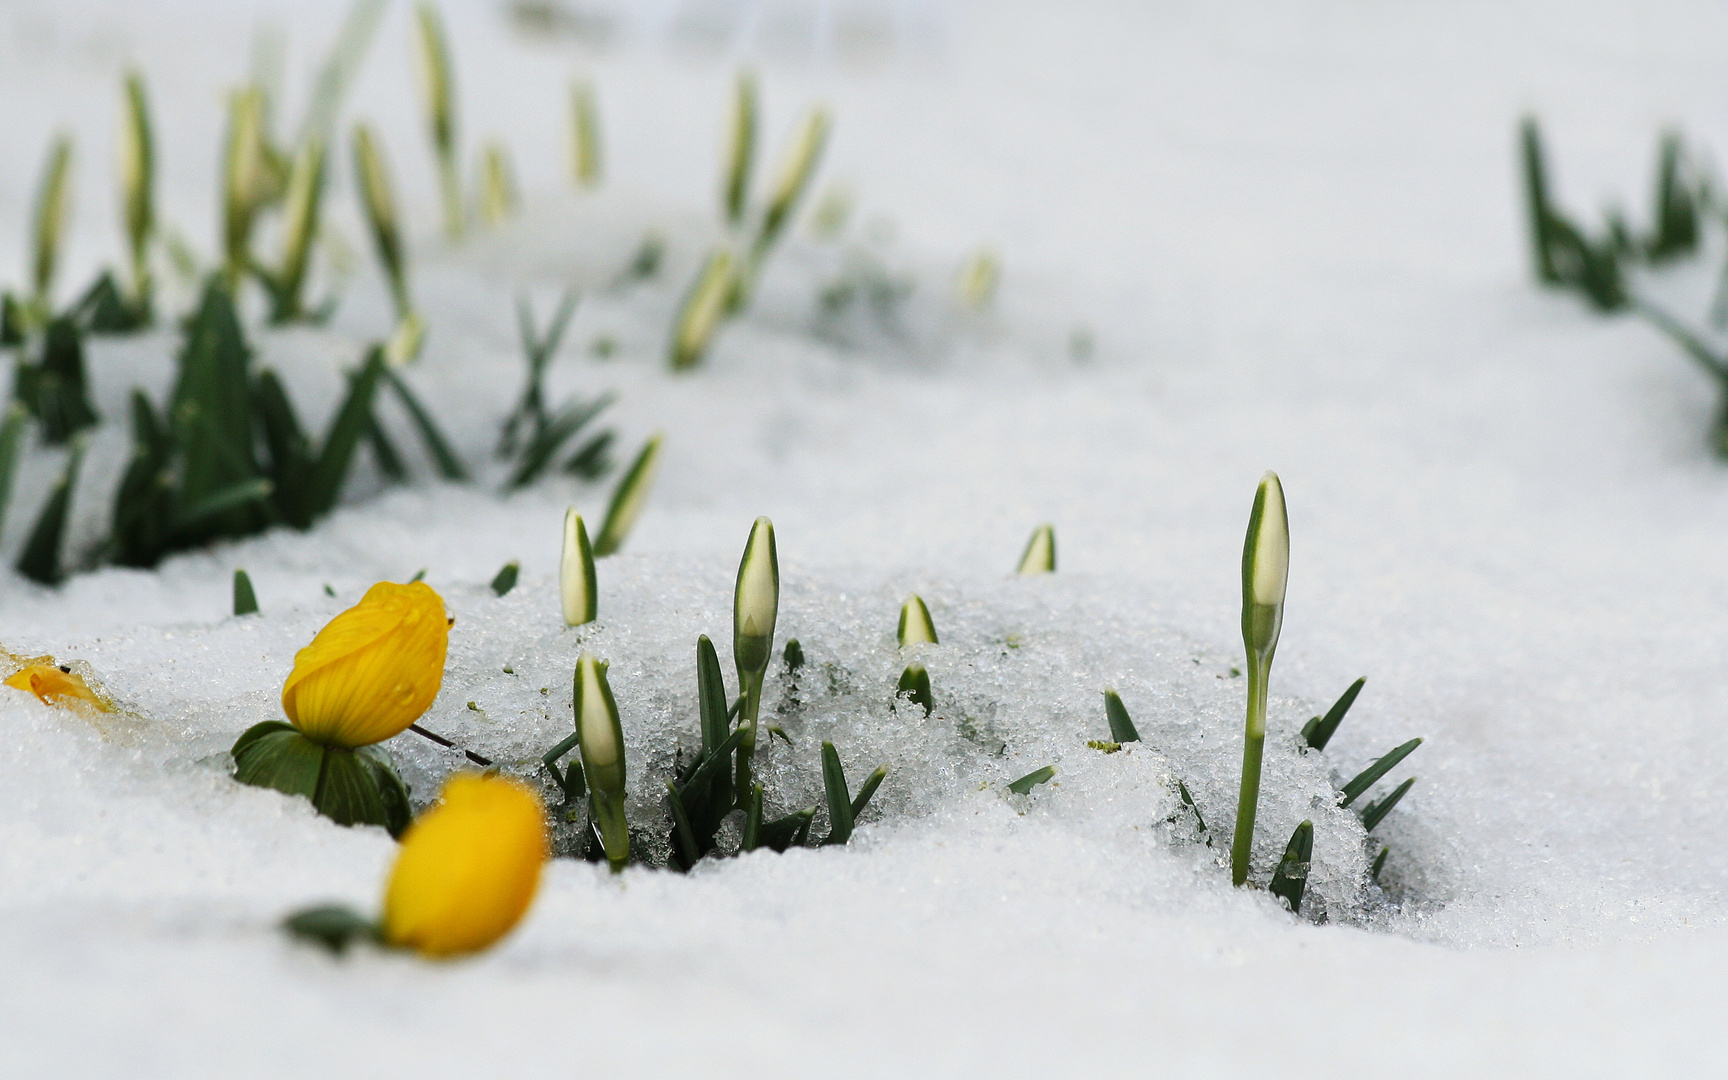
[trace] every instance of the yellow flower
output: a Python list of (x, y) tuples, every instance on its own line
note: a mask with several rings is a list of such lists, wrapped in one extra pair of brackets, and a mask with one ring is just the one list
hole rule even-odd
[(369, 589), (359, 604), (335, 617), (299, 652), (283, 690), (282, 703), (287, 717), (308, 739), (351, 749), (380, 742), (405, 730), (430, 707), (440, 688), (447, 648), (449, 625), (440, 596), (420, 581), (405, 586), (382, 581)]
[(480, 951), (504, 936), (526, 913), (536, 892), (542, 865), (549, 856), (549, 838), (540, 799), (530, 789), (512, 779), (462, 772), (447, 780), (440, 803), (422, 815), (406, 832), (384, 899), (383, 932), (386, 941), (436, 958)]
[(42, 657), (30, 662), (5, 680), (5, 685), (31, 693), (48, 705), (65, 703), (59, 699), (69, 698), (84, 701), (105, 712), (112, 711), (112, 706), (92, 690), (80, 675), (74, 673), (67, 667), (54, 665), (51, 657)]

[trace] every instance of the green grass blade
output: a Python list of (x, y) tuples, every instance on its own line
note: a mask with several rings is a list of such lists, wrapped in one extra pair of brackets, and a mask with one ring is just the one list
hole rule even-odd
[(1030, 793), (1034, 787), (1047, 782), (1057, 774), (1054, 766), (1045, 766), (1023, 776), (1008, 785), (1009, 790), (1017, 794), (1025, 795)]
[(670, 779), (664, 782), (668, 793), (671, 813), (674, 819), (673, 837), (678, 847), (679, 865), (686, 870), (693, 868), (699, 857), (697, 843), (677, 787)]
[(1020, 576), (1056, 572), (1056, 545), (1053, 526), (1049, 524), (1044, 524), (1037, 527), (1028, 542), (1018, 566), (1017, 572)]
[(594, 554), (597, 558), (613, 554), (620, 548), (641, 510), (651, 489), (657, 469), (663, 438), (658, 433), (648, 440), (616, 488), (600, 533), (594, 546)]
[(742, 222), (747, 205), (749, 180), (754, 161), (758, 111), (757, 86), (754, 74), (748, 71), (740, 71), (735, 82), (733, 112), (728, 164), (722, 200), (726, 221), (735, 227)]
[(1115, 688), (1106, 688), (1103, 694), (1106, 712), (1111, 734), (1111, 740), (1119, 744), (1140, 741), (1140, 736)]
[(761, 835), (763, 824), (763, 786), (759, 783), (754, 783), (751, 788), (745, 823), (743, 828), (740, 847), (742, 851), (755, 851), (761, 844)]
[(866, 779), (851, 803), (851, 812), (854, 822), (860, 816), (887, 775), (888, 768), (885, 764), (876, 768)]
[(70, 136), (63, 134), (55, 135), (37, 192), (34, 217), (32, 277), (33, 303), (46, 312), (68, 214), (72, 144)]
[(698, 641), (696, 651), (700, 722), (704, 754), (712, 754), (728, 735), (727, 698), (722, 670), (719, 663), (716, 650), (707, 635), (700, 635)]
[(361, 370), (350, 384), (348, 394), (333, 419), (313, 469), (308, 486), (307, 503), (311, 517), (316, 518), (328, 512), (334, 505), (350, 467), (354, 453), (372, 418), (372, 403), (377, 385), (385, 370), (382, 348), (374, 346), (369, 351)]
[(1365, 676), (1350, 685), (1324, 716), (1311, 719), (1303, 728), (1302, 734), (1308, 746), (1316, 750), (1323, 750), (1334, 734), (1365, 684)]
[(1382, 848), (1375, 858), (1371, 866), (1370, 875), (1371, 879), (1377, 883), (1388, 856), (1390, 848)]
[(854, 818), (851, 807), (851, 799), (838, 753), (831, 742), (825, 740), (822, 744), (822, 757), (824, 788), (830, 819), (830, 832), (822, 844), (827, 845), (847, 843), (854, 829)]
[(1297, 826), (1278, 865), (1269, 887), (1271, 893), (1285, 900), (1293, 914), (1299, 914), (1312, 857), (1313, 826), (1311, 821), (1305, 820)]
[(41, 584), (56, 585), (63, 577), (60, 559), (60, 550), (71, 505), (72, 493), (86, 447), (84, 439), (77, 439), (74, 443), (66, 466), (47, 499), (16, 566), (19, 573)]
[(515, 586), (518, 580), (520, 565), (518, 561), (514, 560), (506, 563), (498, 572), (490, 584), (492, 591), (500, 598), (509, 593)]
[(1415, 738), (1396, 748), (1376, 761), (1346, 784), (1342, 790), (1343, 798), (1340, 805), (1344, 807), (1350, 806), (1352, 802), (1418, 747), (1422, 742), (1422, 738)]
[(0, 529), (2, 529), (19, 458), (21, 439), (28, 417), (28, 410), (18, 401), (6, 406), (4, 422), (0, 422)]
[(1193, 814), (1195, 818), (1201, 833), (1206, 835), (1208, 847), (1211, 843), (1208, 828), (1194, 799), (1183, 781), (1178, 780), (1178, 789), (1181, 800)]
[(573, 403), (538, 430), (525, 448), (517, 467), (506, 486), (506, 490), (514, 490), (531, 484), (544, 470), (566, 441), (612, 403), (614, 395), (607, 393), (586, 404)]
[(385, 377), (414, 424), (423, 442), (434, 461), (441, 477), (452, 482), (463, 482), (469, 479), (469, 475), (429, 412), (421, 403), (398, 373), (387, 366), (383, 369)]
[(233, 615), (239, 616), (258, 614), (259, 608), (252, 582), (244, 569), (236, 569), (233, 578)]
[(714, 753), (706, 755), (690, 778), (683, 786), (682, 790), (689, 793), (705, 792), (715, 777), (726, 775), (724, 769), (731, 755), (742, 741), (746, 732), (741, 728), (732, 732), (719, 745)]
[(1362, 819), (1365, 831), (1372, 831), (1397, 804), (1412, 787), (1416, 780), (1414, 776), (1405, 780), (1389, 794), (1380, 800), (1368, 804), (1365, 808)]
[(1554, 263), (1551, 230), (1552, 215), (1548, 197), (1546, 172), (1538, 127), (1535, 118), (1526, 116), (1521, 125), (1521, 157), (1527, 217), (1536, 275), (1540, 282), (1550, 285), (1561, 284), (1561, 277)]

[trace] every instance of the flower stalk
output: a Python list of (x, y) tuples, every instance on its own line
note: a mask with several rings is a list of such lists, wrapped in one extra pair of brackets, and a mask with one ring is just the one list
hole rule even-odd
[(583, 771), (589, 795), (591, 823), (613, 872), (621, 871), (629, 857), (629, 834), (624, 808), (626, 777), (624, 741), (617, 707), (607, 677), (607, 665), (588, 652), (579, 657), (574, 679), (573, 709)]
[(1232, 853), (1232, 883), (1239, 887), (1247, 880), (1258, 799), (1265, 732), (1269, 673), (1279, 636), (1288, 575), (1289, 547), (1286, 507), (1278, 475), (1268, 471), (1258, 487), (1245, 540), (1242, 564), (1242, 630), (1247, 657), (1248, 680), (1243, 764), (1237, 820)]
[(758, 718), (763, 680), (771, 658), (779, 596), (779, 579), (776, 542), (772, 521), (761, 516), (754, 522), (739, 568), (735, 588), (734, 613), (734, 657), (743, 702), (739, 713), (739, 727), (744, 733), (738, 747), (734, 790), (740, 805), (744, 805), (751, 790), (752, 759), (757, 744)]

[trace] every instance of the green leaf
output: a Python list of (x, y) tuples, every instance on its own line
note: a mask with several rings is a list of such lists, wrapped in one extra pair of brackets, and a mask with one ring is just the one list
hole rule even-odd
[(352, 461), (353, 455), (372, 415), (372, 401), (377, 385), (385, 369), (382, 349), (375, 345), (368, 352), (360, 373), (350, 384), (348, 393), (332, 422), (309, 479), (306, 502), (311, 518), (321, 517), (334, 506)]
[(1389, 854), (1389, 847), (1384, 847), (1378, 854), (1373, 861), (1370, 872), (1371, 879), (1377, 883), (1381, 872)]
[(759, 830), (759, 844), (781, 853), (793, 846), (801, 845), (807, 836), (816, 811), (816, 807), (810, 807), (769, 822), (761, 823)]
[(210, 519), (223, 514), (235, 507), (255, 502), (266, 502), (275, 488), (270, 480), (259, 477), (238, 482), (213, 493), (197, 504), (187, 508), (173, 519), (171, 529), (177, 533), (196, 529)]
[(615, 438), (615, 432), (608, 430), (600, 433), (579, 448), (562, 466), (562, 472), (589, 481), (597, 480), (611, 470), (613, 463), (608, 455)]
[(469, 479), (469, 475), (429, 412), (411, 391), (406, 382), (396, 371), (385, 367), (384, 374), (419, 433), (442, 478), (455, 482), (463, 482)]
[(1117, 744), (1140, 741), (1140, 737), (1121, 699), (1114, 688), (1106, 688), (1104, 692), (1104, 702), (1112, 740)]
[(719, 745), (715, 752), (704, 755), (700, 763), (682, 789), (685, 793), (695, 793), (704, 791), (716, 778), (726, 775), (725, 770), (726, 762), (742, 741), (747, 732), (745, 728), (741, 727), (731, 732)]
[(11, 490), (19, 458), (19, 448), (29, 411), (20, 403), (14, 402), (6, 407), (4, 421), (0, 423), (0, 527), (3, 527)]
[(604, 557), (614, 553), (620, 548), (647, 498), (656, 473), (663, 437), (657, 434), (647, 441), (616, 489), (593, 551), (596, 558)]
[(904, 696), (913, 706), (921, 708), (927, 717), (933, 710), (933, 697), (928, 673), (922, 664), (912, 663), (904, 670), (897, 685), (896, 697)]
[(74, 443), (67, 465), (48, 497), (16, 565), (17, 572), (44, 585), (57, 585), (63, 576), (60, 558), (60, 550), (70, 509), (72, 492), (85, 450), (85, 442), (81, 439)]
[(613, 402), (613, 394), (604, 394), (588, 404), (573, 403), (538, 430), (525, 448), (518, 464), (506, 486), (507, 490), (521, 488), (533, 482), (544, 470), (566, 441)]
[(313, 799), (318, 790), (327, 748), (308, 739), (292, 726), (276, 721), (269, 721), (255, 726), (242, 734), (231, 751), (236, 763), (235, 779), (240, 783), (268, 788)]
[(1027, 774), (1012, 782), (1008, 786), (1009, 790), (1017, 794), (1026, 795), (1030, 793), (1034, 787), (1047, 782), (1057, 774), (1054, 766), (1045, 766)]
[(860, 816), (887, 775), (888, 768), (885, 764), (876, 768), (866, 779), (851, 803), (851, 814), (854, 821)]
[(1311, 821), (1305, 820), (1297, 826), (1277, 867), (1269, 887), (1271, 893), (1285, 900), (1293, 914), (1299, 914), (1312, 857), (1313, 826)]
[(233, 579), (233, 613), (236, 617), (258, 613), (259, 609), (255, 593), (249, 576), (244, 569), (235, 569)]
[(510, 592), (517, 584), (520, 566), (518, 561), (512, 560), (504, 565), (491, 582), (490, 586), (495, 595), (501, 598)]
[(1347, 807), (1358, 797), (1418, 747), (1422, 742), (1422, 738), (1415, 738), (1396, 748), (1376, 761), (1347, 783), (1340, 792), (1343, 796), (1340, 806)]
[(752, 784), (741, 840), (741, 851), (755, 851), (761, 845), (761, 833), (763, 825), (763, 786), (759, 783)]
[(1369, 803), (1364, 810), (1362, 820), (1365, 831), (1372, 831), (1397, 804), (1416, 782), (1415, 776), (1405, 780), (1389, 794), (1380, 800)]
[(783, 663), (788, 674), (795, 674), (805, 663), (804, 653), (798, 639), (792, 638), (787, 641), (783, 653)]
[(700, 722), (704, 753), (711, 754), (725, 740), (728, 727), (727, 698), (722, 670), (719, 664), (716, 650), (707, 635), (700, 635), (697, 644), (697, 669)]
[(1302, 728), (1302, 735), (1307, 745), (1316, 750), (1323, 750), (1348, 712), (1365, 683), (1365, 676), (1350, 685), (1323, 717), (1314, 717)]
[(830, 831), (823, 845), (846, 844), (854, 828), (854, 820), (851, 808), (851, 799), (838, 753), (831, 742), (825, 740), (822, 744), (822, 757), (824, 788), (830, 819)]
[(381, 933), (380, 927), (345, 906), (337, 905), (323, 905), (298, 911), (283, 921), (283, 929), (292, 936), (324, 947), (339, 956), (354, 942), (362, 940), (379, 941)]
[(358, 757), (354, 751), (336, 747), (327, 747), (325, 753), (324, 766), (313, 801), (315, 807), (323, 814), (340, 825), (387, 825), (388, 819), (383, 795), (371, 762)]
[(1179, 779), (1178, 784), (1179, 795), (1182, 801), (1193, 814), (1195, 818), (1201, 833), (1206, 834), (1208, 847), (1210, 844), (1209, 831), (1198, 807), (1184, 782)]
[(405, 482), (408, 477), (408, 472), (400, 454), (375, 414), (369, 418), (366, 429), (366, 439), (372, 450), (373, 458), (379, 469), (386, 479), (395, 482)]
[(412, 821), (412, 813), (409, 787), (401, 778), (389, 753), (382, 746), (372, 745), (357, 749), (353, 752), (357, 760), (369, 770), (378, 790), (383, 805), (383, 824), (393, 837), (400, 840)]
[[(179, 372), (169, 412), (181, 447), (180, 501), (194, 506), (216, 493), (259, 475), (254, 456), (250, 381), (247, 370), (249, 355), (231, 298), (214, 277), (206, 286), (199, 309), (191, 322), (179, 361)], [(219, 519), (205, 524), (208, 535), (242, 535), (262, 527), (266, 520), (257, 507), (242, 504), (233, 507)], [(207, 537), (187, 537), (188, 542), (199, 542)]]
[(265, 368), (254, 380), (253, 398), (254, 408), (263, 428), (265, 448), (269, 456), (269, 475), (275, 486), (273, 501), (278, 513), (293, 527), (304, 530), (310, 526), (312, 516), (309, 508), (310, 482), (314, 464), (310, 445), (284, 387), (274, 371)]
[(1521, 158), (1526, 199), (1526, 208), (1537, 278), (1543, 284), (1556, 285), (1560, 283), (1560, 276), (1554, 265), (1550, 224), (1551, 214), (1547, 192), (1547, 177), (1536, 119), (1526, 116), (1521, 125)]
[(692, 830), (676, 785), (670, 779), (664, 782), (668, 792), (670, 809), (674, 820), (673, 838), (676, 845), (677, 864), (681, 869), (688, 870), (694, 866), (700, 856), (694, 834)]

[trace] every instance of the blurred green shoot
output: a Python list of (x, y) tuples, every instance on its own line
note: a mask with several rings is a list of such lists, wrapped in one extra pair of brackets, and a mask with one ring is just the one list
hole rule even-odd
[(1357, 798), (1423, 743), (1421, 738), (1415, 738), (1397, 747), (1380, 758), (1352, 779), (1341, 788), (1342, 799), (1339, 805), (1347, 808)]
[(1000, 259), (992, 249), (984, 248), (972, 254), (962, 266), (957, 282), (957, 290), (962, 304), (970, 311), (981, 311), (989, 307), (995, 298), (1001, 275)]
[(916, 594), (912, 594), (905, 601), (900, 613), (897, 635), (899, 646), (903, 648), (916, 644), (938, 644), (938, 638), (928, 609), (924, 601)]
[(1549, 285), (1558, 285), (1562, 280), (1554, 263), (1551, 229), (1553, 214), (1548, 194), (1547, 174), (1539, 130), (1534, 117), (1526, 116), (1521, 123), (1521, 159), (1528, 224), (1536, 273), (1539, 281)]
[(20, 358), (15, 366), (13, 394), (40, 422), (42, 441), (50, 445), (62, 444), (80, 431), (96, 425), (101, 419), (90, 402), (82, 336), (75, 315), (64, 314), (48, 320), (44, 332), (32, 342), (33, 355)]
[(559, 580), (562, 612), (566, 626), (584, 625), (597, 619), (597, 581), (593, 553), (582, 517), (574, 507), (569, 507), (565, 515)]
[(896, 697), (905, 697), (911, 705), (922, 709), (924, 715), (928, 716), (933, 710), (933, 697), (929, 675), (924, 665), (914, 662), (905, 668), (898, 681)]
[(1018, 566), (1017, 573), (1022, 576), (1035, 574), (1052, 573), (1056, 571), (1056, 544), (1052, 525), (1044, 524), (1037, 527), (1028, 542)]
[(1242, 563), (1242, 630), (1247, 657), (1248, 679), (1244, 751), (1240, 794), (1232, 856), (1232, 882), (1239, 887), (1247, 880), (1261, 774), (1269, 674), (1280, 632), (1289, 565), (1289, 543), (1285, 501), (1277, 474), (1268, 471), (1259, 483), (1246, 535)]
[(391, 180), (381, 146), (371, 127), (361, 122), (353, 129), (353, 151), (363, 203), (379, 260), (384, 270), (399, 323), (407, 322), (412, 313), (406, 277), (406, 266)]
[(517, 201), (516, 185), (506, 150), (502, 144), (494, 143), (484, 149), (482, 158), (479, 203), (479, 215), (482, 222), (491, 228), (503, 223), (514, 211)]
[(1313, 717), (1304, 726), (1301, 733), (1305, 742), (1310, 748), (1323, 751), (1365, 684), (1365, 676), (1353, 682), (1327, 712), (1323, 717)]
[(1312, 859), (1313, 826), (1311, 821), (1304, 820), (1296, 828), (1274, 873), (1269, 889), (1272, 894), (1284, 899), (1292, 913), (1299, 914)]
[(607, 677), (607, 665), (590, 653), (580, 655), (575, 673), (573, 706), (584, 775), (589, 795), (591, 821), (613, 872), (621, 871), (629, 856), (629, 832), (624, 810), (626, 782), (625, 746), (617, 707)]
[(1371, 866), (1370, 872), (1370, 876), (1373, 881), (1378, 883), (1380, 875), (1389, 854), (1389, 847), (1383, 847), (1375, 858)]
[(830, 819), (830, 832), (822, 842), (823, 846), (847, 843), (854, 831), (856, 819), (886, 775), (888, 767), (880, 765), (862, 785), (856, 798), (850, 795), (839, 756), (832, 742), (824, 741), (822, 745), (822, 756), (825, 796)]
[(356, 77), (388, 0), (354, 0), (331, 51), (320, 67), (297, 140), (299, 145), (315, 140), (328, 145), (334, 132), (337, 113), (343, 97)]
[(594, 85), (584, 78), (573, 83), (571, 92), (572, 144), (572, 161), (573, 173), (577, 186), (583, 189), (592, 189), (599, 184), (602, 173), (602, 158), (600, 125)]
[(255, 592), (249, 576), (244, 569), (235, 569), (233, 577), (233, 613), (236, 617), (258, 613), (259, 608)]
[(453, 240), (460, 239), (464, 230), (464, 219), (457, 160), (454, 76), (444, 28), (437, 8), (431, 3), (423, 2), (416, 5), (417, 55), (426, 100), (427, 120), (437, 165), (443, 202), (446, 234)]
[(1207, 846), (1211, 846), (1211, 837), (1203, 817), (1185, 782), (1179, 779), (1177, 780), (1179, 796), (1184, 805), (1192, 812), (1200, 833), (1205, 839)]
[(3, 526), (21, 450), (22, 438), (29, 415), (29, 411), (22, 402), (14, 401), (5, 407), (4, 418), (0, 423), (0, 529)]
[(497, 597), (501, 598), (513, 590), (519, 580), (520, 564), (518, 560), (512, 560), (504, 564), (489, 584), (491, 589)]
[(1140, 737), (1116, 689), (1107, 687), (1104, 692), (1105, 709), (1111, 733), (1111, 740), (1119, 744), (1140, 741)]
[(1016, 794), (1025, 795), (1029, 794), (1033, 788), (1049, 781), (1057, 774), (1054, 766), (1044, 766), (1010, 783), (1007, 788)]
[(743, 70), (736, 75), (726, 181), (722, 191), (722, 203), (726, 221), (735, 227), (742, 224), (747, 204), (749, 183), (754, 161), (758, 110), (757, 80), (752, 72)]
[(752, 247), (752, 269), (757, 270), (762, 257), (780, 237), (808, 188), (826, 144), (831, 125), (830, 117), (826, 109), (816, 108), (808, 114), (793, 144), (781, 163), (760, 228)]
[(1365, 831), (1372, 831), (1409, 791), (1417, 780), (1414, 776), (1405, 780), (1389, 794), (1378, 801), (1371, 802), (1364, 808), (1362, 820)]
[(734, 659), (743, 703), (739, 713), (739, 729), (745, 733), (737, 751), (734, 790), (741, 804), (751, 789), (751, 765), (757, 743), (758, 721), (763, 680), (770, 661), (777, 618), (780, 587), (775, 533), (771, 520), (760, 516), (753, 524), (737, 573), (734, 598)]
[(1676, 132), (1664, 132), (1659, 145), (1656, 188), (1654, 202), (1654, 230), (1644, 246), (1644, 255), (1651, 263), (1661, 263), (1694, 252), (1698, 247), (1700, 236), (1698, 202), (1692, 185), (1688, 183), (1684, 165), (1681, 139)]
[(224, 259), (223, 280), (229, 292), (235, 292), (241, 279), (251, 267), (250, 240), (257, 213), (266, 201), (270, 184), (268, 154), (265, 138), (265, 106), (263, 91), (255, 83), (234, 91), (230, 96), (224, 177), (222, 227)]
[(324, 145), (319, 139), (312, 139), (303, 144), (296, 154), (290, 170), (285, 201), (285, 245), (281, 268), (273, 274), (260, 272), (260, 276), (272, 298), (271, 322), (282, 323), (307, 318), (303, 297), (312, 247), (319, 228), (319, 213), (324, 187)]
[(136, 311), (147, 316), (152, 304), (153, 281), (149, 265), (149, 250), (155, 227), (154, 197), (155, 153), (144, 82), (140, 73), (133, 69), (125, 76), (120, 156), (124, 219), (131, 265), (132, 289), (131, 302)]
[(64, 577), (60, 555), (70, 511), (73, 490), (86, 448), (86, 436), (81, 436), (73, 440), (71, 451), (64, 469), (56, 481), (18, 560), (16, 568), (20, 574), (43, 585), (57, 585)]
[(670, 363), (674, 371), (688, 370), (698, 365), (706, 354), (723, 319), (735, 287), (732, 253), (724, 249), (716, 249), (708, 257), (681, 306), (674, 328), (670, 353)]
[(31, 313), (29, 324), (35, 326), (45, 322), (51, 309), (50, 295), (58, 264), (70, 207), (70, 179), (72, 144), (70, 136), (63, 133), (54, 137), (37, 192), (34, 212)]
[(647, 441), (615, 489), (594, 548), (595, 558), (605, 557), (618, 552), (643, 507), (656, 476), (664, 436), (657, 433)]

